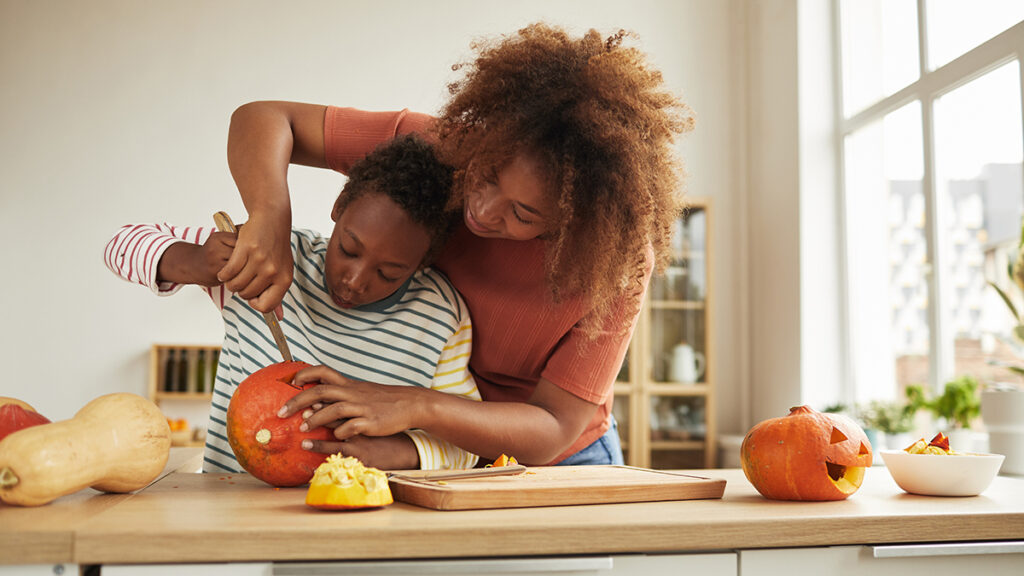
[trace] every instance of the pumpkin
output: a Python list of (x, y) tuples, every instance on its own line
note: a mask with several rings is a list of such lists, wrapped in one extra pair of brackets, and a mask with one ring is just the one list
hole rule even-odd
[(806, 406), (792, 408), (788, 416), (766, 420), (754, 426), (746, 435), (741, 446), (741, 464), (746, 477), (763, 496), (770, 499), (820, 501), (845, 499), (858, 490), (862, 483), (865, 469), (872, 465), (872, 448), (863, 430), (850, 418), (839, 414), (820, 413)]
[(240, 465), (253, 476), (271, 485), (282, 487), (306, 485), (312, 477), (317, 467), (326, 460), (327, 455), (302, 449), (301, 442), (306, 439), (315, 440), (333, 440), (332, 430), (321, 426), (306, 432), (298, 430), (303, 421), (302, 413), (296, 413), (286, 419), (276, 416), (282, 405), (303, 389), (292, 384), (295, 374), (310, 365), (303, 362), (283, 362), (268, 366), (253, 373), (241, 382), (232, 396), (227, 413), (227, 435), (229, 443)]
[(35, 411), (29, 404), (17, 399), (4, 397), (0, 397), (0, 440), (15, 431), (32, 426), (43, 424), (50, 423), (49, 419)]
[(164, 470), (170, 451), (170, 432), (164, 416), (156, 405), (136, 394), (115, 393), (98, 397), (84, 406), (71, 419), (25, 428), (12, 433), (0, 442), (0, 500), (6, 503), (23, 506), (39, 506), (87, 487), (106, 492), (122, 493), (144, 488)]
[(513, 457), (508, 456), (504, 454), (502, 454), (491, 464), (486, 465), (485, 467), (501, 467), (518, 464), (518, 461)]
[(355, 457), (344, 457), (340, 454), (332, 454), (315, 471), (307, 493), (306, 504), (312, 507), (325, 510), (346, 510), (379, 507), (391, 504), (393, 500), (385, 473), (375, 468), (365, 466)]

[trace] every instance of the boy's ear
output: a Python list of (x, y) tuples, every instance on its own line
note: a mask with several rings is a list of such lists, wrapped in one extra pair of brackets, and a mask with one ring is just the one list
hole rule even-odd
[(340, 196), (335, 202), (331, 214), (331, 218), (333, 222), (337, 222), (342, 212), (340, 201), (341, 201)]

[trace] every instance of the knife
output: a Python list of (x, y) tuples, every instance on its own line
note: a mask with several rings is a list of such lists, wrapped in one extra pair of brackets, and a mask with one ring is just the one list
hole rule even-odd
[[(282, 355), (285, 362), (291, 362), (293, 361), (286, 338), (278, 321), (274, 312), (264, 312), (263, 317), (271, 332), (278, 348)], [(237, 229), (233, 223), (229, 215), (225, 212), (219, 210), (213, 217), (219, 231), (233, 233), (237, 233)]]
[(523, 474), (527, 469), (525, 465), (514, 465), (458, 470), (428, 472), (422, 476), (417, 476), (407, 475), (400, 473), (388, 473), (388, 477), (414, 481), (431, 481), (464, 479)]

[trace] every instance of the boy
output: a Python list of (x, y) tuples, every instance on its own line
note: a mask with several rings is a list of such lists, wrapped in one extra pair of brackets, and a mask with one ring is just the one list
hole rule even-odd
[[(294, 257), (294, 280), (282, 303), (285, 313), (282, 324), (295, 360), (330, 366), (349, 378), (388, 384), (435, 388), (477, 401), (481, 399), (467, 365), (472, 342), (468, 308), (445, 276), (426, 266), (445, 241), (451, 229), (452, 217), (446, 209), (452, 178), (451, 169), (437, 160), (430, 146), (412, 135), (385, 143), (354, 166), (331, 212), (335, 227), (329, 239), (307, 230), (291, 230), (291, 244)], [(184, 283), (203, 286), (224, 317), (225, 333), (211, 406), (203, 472), (241, 472), (227, 441), (225, 416), (232, 393), (242, 379), (258, 369), (282, 359), (260, 313), (215, 278), (233, 250), (237, 235), (217, 232), (210, 228), (183, 228), (164, 225), (125, 225), (107, 244), (104, 258), (109, 269), (126, 280), (147, 286), (159, 296), (174, 294)], [(478, 457), (417, 429), (395, 437), (358, 439), (363, 447), (395, 441), (415, 443), (420, 468), (472, 468)], [(367, 465), (393, 469), (387, 450), (369, 450), (359, 456)]]

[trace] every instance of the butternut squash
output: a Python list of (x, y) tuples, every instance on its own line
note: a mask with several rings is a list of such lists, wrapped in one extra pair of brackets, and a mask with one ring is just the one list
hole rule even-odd
[(87, 487), (106, 492), (124, 493), (143, 488), (158, 476), (166, 464), (170, 450), (170, 431), (164, 415), (153, 403), (137, 395), (128, 393), (115, 393), (98, 397), (87, 404), (71, 419), (26, 428), (12, 433), (0, 442), (0, 500), (8, 504), (23, 506), (39, 506)]

